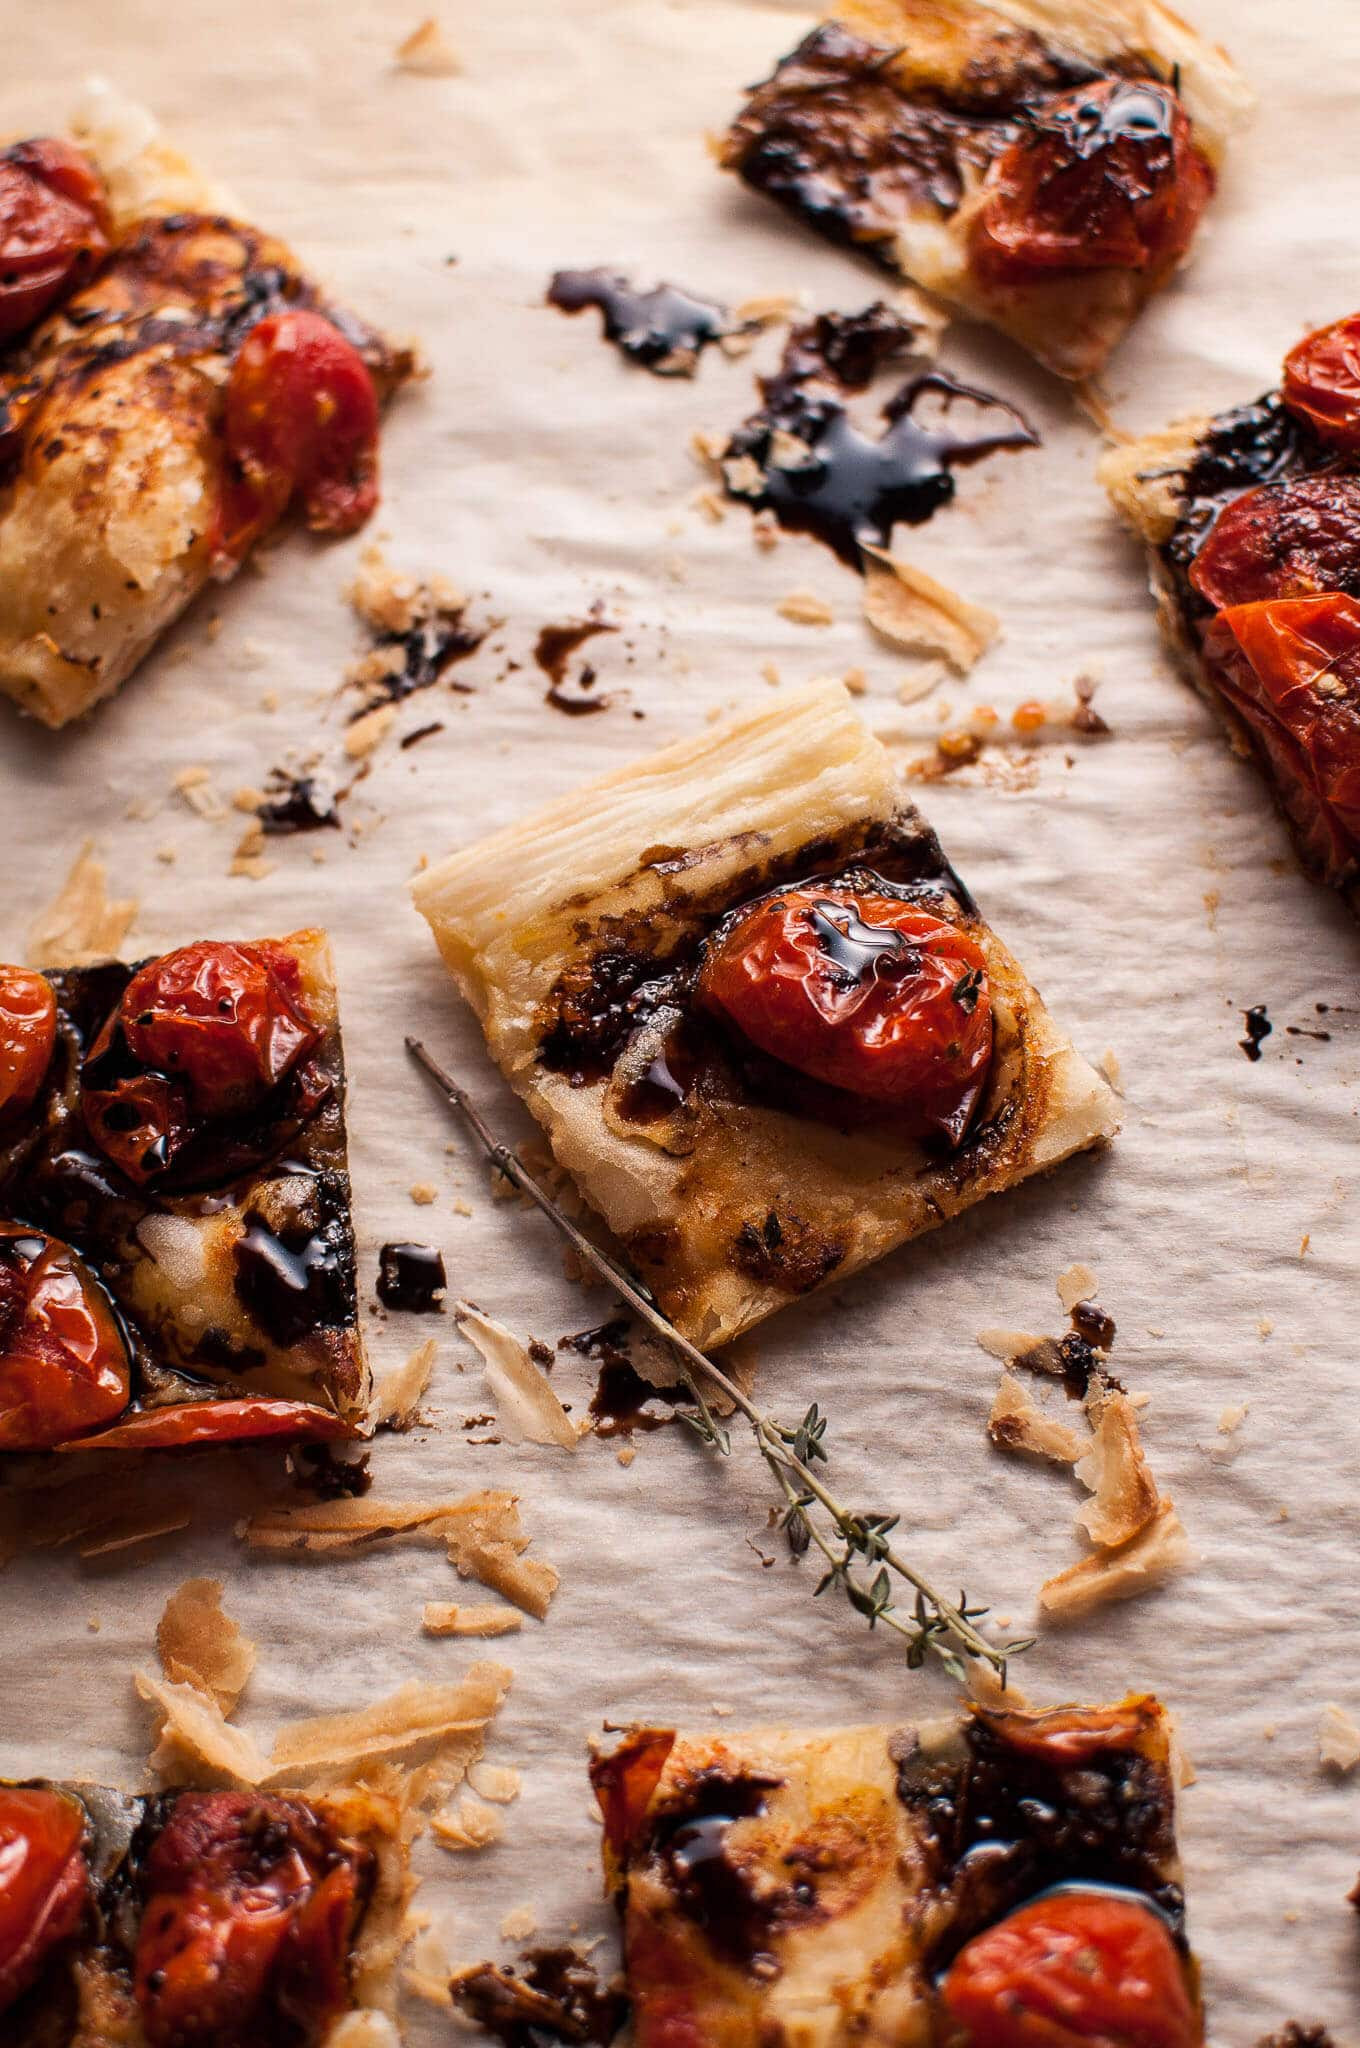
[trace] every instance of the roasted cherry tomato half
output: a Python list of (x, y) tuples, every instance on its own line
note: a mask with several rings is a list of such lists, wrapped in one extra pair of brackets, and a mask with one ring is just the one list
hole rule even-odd
[(972, 232), (972, 263), (983, 281), (999, 285), (1031, 283), (1043, 277), (1111, 268), (1139, 271), (1171, 265), (1186, 251), (1215, 182), (1212, 168), (1192, 143), (1187, 115), (1172, 88), (1150, 80), (1105, 79), (1047, 102), (1035, 111), (1031, 126), (991, 166)]
[(118, 1007), (97, 1038), (82, 1070), (82, 1097), (87, 1122), (101, 1149), (133, 1180), (143, 1184), (171, 1166), (201, 1122), (245, 1113), (256, 1107), (318, 1042), (321, 1034), (307, 1017), (294, 962), (264, 946), (200, 941), (148, 963), (130, 978)]
[(54, 992), (43, 975), (21, 967), (0, 964), (0, 1127), (8, 1114), (30, 1107), (46, 1076), (56, 1039), (57, 1009)]
[(86, 281), (110, 251), (109, 212), (104, 186), (89, 159), (64, 140), (40, 139), (18, 143), (0, 153), (0, 342), (9, 342)]
[(992, 1054), (991, 1002), (984, 954), (964, 932), (915, 906), (870, 890), (835, 890), (809, 885), (769, 895), (741, 913), (711, 941), (699, 974), (699, 996), (761, 1050), (818, 1081), (895, 1110), (916, 1135), (960, 1140), (985, 1080)]
[(339, 1837), (330, 1823), (301, 1801), (233, 1792), (181, 1794), (146, 1860), (144, 1905), (134, 1964), (135, 1991), (149, 2048), (254, 2048), (267, 2039), (313, 2045), (349, 2002), (348, 1960), (351, 1940), (366, 1897), (372, 1860), (362, 1844)]
[(1360, 589), (1360, 476), (1323, 474), (1257, 487), (1232, 500), (1220, 513), (1190, 566), (1190, 583), (1216, 609), (1278, 598), (1301, 597), (1329, 590)]
[(1199, 2017), (1187, 1989), (1183, 1965), (1167, 1926), (1151, 1906), (1121, 1895), (1073, 1890), (1040, 1896), (966, 1944), (941, 1985), (941, 2003), (968, 2048), (1197, 2048), (1203, 2037)]
[(0, 1224), (0, 1450), (37, 1450), (64, 1443), (109, 1421), (126, 1407), (130, 1392), (130, 1363), (122, 1331), (107, 1296), (77, 1254), (60, 1240), (11, 1222)]
[(53, 1790), (0, 1787), (0, 2013), (4, 2013), (35, 1980), (49, 1954), (76, 1931), (86, 1910), (91, 1886), (85, 1852), (86, 1816), (76, 1799)]
[(1360, 452), (1360, 314), (1347, 317), (1304, 338), (1285, 358), (1282, 394), (1288, 410), (1311, 425), (1322, 439), (1349, 454)]
[(228, 484), (217, 551), (225, 565), (234, 562), (297, 495), (311, 528), (332, 533), (352, 533), (366, 521), (378, 502), (378, 400), (370, 372), (356, 349), (327, 318), (310, 310), (291, 310), (266, 317), (251, 329), (237, 355), (226, 394), (225, 446), (238, 474)]
[(1327, 595), (1236, 606), (1221, 612), (1206, 634), (1205, 651), (1224, 695), (1253, 731), (1275, 770), (1282, 801), (1300, 830), (1307, 852), (1326, 880), (1334, 883), (1350, 879), (1360, 861), (1360, 599), (1333, 592)]
[(354, 1426), (333, 1412), (305, 1402), (269, 1397), (239, 1397), (176, 1403), (142, 1410), (96, 1435), (55, 1446), (60, 1451), (77, 1452), (112, 1449), (193, 1448), (228, 1442), (284, 1437), (295, 1440), (324, 1441), (354, 1438), (358, 1433)]

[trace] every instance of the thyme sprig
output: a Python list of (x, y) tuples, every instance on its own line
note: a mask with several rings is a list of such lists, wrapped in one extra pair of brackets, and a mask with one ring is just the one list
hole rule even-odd
[[(836, 1592), (875, 1630), (880, 1624), (905, 1640), (908, 1668), (919, 1669), (932, 1653), (956, 1682), (967, 1682), (966, 1656), (990, 1665), (1005, 1687), (1008, 1658), (1031, 1648), (1033, 1637), (994, 1646), (977, 1627), (989, 1610), (971, 1606), (962, 1591), (956, 1603), (937, 1591), (902, 1555), (890, 1539), (900, 1517), (852, 1510), (833, 1495), (815, 1468), (828, 1465), (827, 1421), (815, 1401), (793, 1428), (759, 1409), (735, 1382), (666, 1318), (643, 1283), (589, 1238), (541, 1186), (512, 1149), (499, 1142), (463, 1088), (437, 1064), (421, 1042), (408, 1035), (406, 1047), (470, 1127), (493, 1165), (551, 1221), (584, 1261), (611, 1284), (633, 1312), (671, 1349), (696, 1407), (682, 1416), (704, 1443), (720, 1455), (730, 1455), (731, 1437), (705, 1397), (703, 1383), (718, 1388), (746, 1423), (783, 1499), (781, 1523), (792, 1556), (801, 1557), (815, 1546), (827, 1564), (813, 1596)], [(911, 1588), (913, 1599), (902, 1609), (893, 1600), (895, 1578)]]

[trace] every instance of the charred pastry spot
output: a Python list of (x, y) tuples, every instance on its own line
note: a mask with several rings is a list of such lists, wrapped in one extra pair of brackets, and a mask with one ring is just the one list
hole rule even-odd
[(760, 1225), (748, 1220), (740, 1226), (733, 1248), (733, 1262), (741, 1270), (764, 1285), (775, 1286), (793, 1294), (807, 1293), (820, 1286), (848, 1254), (848, 1245), (805, 1221), (790, 1209), (781, 1214), (771, 1208)]

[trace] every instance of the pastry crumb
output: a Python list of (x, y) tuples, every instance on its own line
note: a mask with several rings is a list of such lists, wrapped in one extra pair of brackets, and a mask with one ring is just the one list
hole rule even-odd
[(1097, 1276), (1087, 1264), (1073, 1263), (1058, 1276), (1056, 1284), (1057, 1295), (1064, 1312), (1069, 1315), (1079, 1303), (1094, 1301), (1098, 1292)]
[(33, 965), (57, 968), (93, 966), (117, 956), (140, 908), (136, 898), (112, 899), (107, 892), (107, 869), (94, 855), (94, 842), (87, 839), (55, 900), (31, 923), (27, 938), (27, 955)]
[(1347, 1776), (1360, 1761), (1360, 1727), (1345, 1709), (1333, 1702), (1326, 1702), (1321, 1709), (1318, 1731), (1318, 1752), (1320, 1765), (1338, 1776)]
[(829, 603), (813, 592), (800, 588), (791, 592), (774, 607), (779, 615), (792, 623), (805, 626), (823, 628), (831, 626), (834, 622), (834, 612)]
[(636, 1455), (636, 1449), (630, 1445), (619, 1446), (616, 1455), (617, 1462), (624, 1467), (628, 1467), (634, 1462)]
[(397, 69), (423, 76), (444, 77), (460, 75), (463, 67), (438, 20), (432, 16), (425, 18), (398, 46), (393, 60)]
[(536, 1915), (532, 1908), (526, 1905), (511, 1910), (500, 1921), (500, 1935), (503, 1940), (514, 1942), (527, 1941), (537, 1930), (538, 1924)]
[(1000, 635), (1000, 621), (995, 613), (972, 603), (889, 550), (864, 543), (861, 550), (864, 569), (863, 613), (870, 626), (895, 647), (939, 657), (958, 675), (968, 674)]
[(429, 1206), (435, 1203), (438, 1198), (439, 1190), (436, 1184), (429, 1182), (416, 1182), (409, 1188), (409, 1196), (412, 1203), (418, 1206)]
[(351, 760), (364, 760), (374, 752), (385, 736), (396, 718), (396, 707), (392, 704), (380, 704), (360, 715), (347, 728), (344, 740), (344, 750)]
[(1218, 1418), (1217, 1427), (1219, 1433), (1226, 1436), (1234, 1434), (1241, 1426), (1247, 1415), (1249, 1407), (1247, 1401), (1237, 1405), (1225, 1407)]
[(422, 1612), (422, 1627), (425, 1632), (433, 1636), (461, 1636), (492, 1637), (519, 1631), (522, 1626), (522, 1614), (512, 1607), (491, 1605), (477, 1606), (462, 1606), (451, 1603), (426, 1602)]

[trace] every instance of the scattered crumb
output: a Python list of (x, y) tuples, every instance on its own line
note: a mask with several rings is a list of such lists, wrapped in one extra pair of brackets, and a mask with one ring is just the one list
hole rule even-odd
[(1132, 1403), (1122, 1393), (1103, 1393), (1093, 1402), (1088, 1398), (1088, 1413), (1093, 1409), (1094, 1430), (1089, 1447), (1075, 1468), (1077, 1479), (1091, 1491), (1093, 1498), (1076, 1518), (1095, 1544), (1106, 1552), (1116, 1551), (1133, 1540), (1152, 1522), (1163, 1506), (1142, 1447)]
[(712, 524), (720, 523), (726, 518), (726, 504), (721, 494), (711, 488), (704, 488), (695, 493), (689, 502)]
[(55, 900), (32, 921), (27, 936), (27, 957), (32, 964), (56, 968), (91, 966), (116, 956), (139, 910), (136, 898), (112, 899), (107, 894), (107, 870), (93, 854), (93, 841), (86, 841)]
[(1318, 1752), (1320, 1765), (1340, 1776), (1347, 1776), (1360, 1760), (1360, 1727), (1344, 1709), (1332, 1701), (1322, 1707), (1318, 1730)]
[(828, 601), (805, 589), (799, 589), (789, 593), (776, 607), (777, 613), (790, 622), (808, 627), (830, 627), (834, 622), (834, 613)]
[(1305, 1233), (1301, 1239), (1299, 1247), (1299, 1258), (1301, 1259), (1305, 1257), (1309, 1249), (1311, 1241), (1311, 1233)]
[(1098, 1291), (1097, 1277), (1089, 1266), (1081, 1263), (1073, 1263), (1058, 1276), (1056, 1284), (1057, 1295), (1064, 1312), (1069, 1315), (1078, 1303), (1094, 1301)]
[(1234, 1434), (1245, 1420), (1249, 1407), (1247, 1401), (1238, 1405), (1225, 1407), (1218, 1418), (1217, 1428), (1219, 1433), (1226, 1436)]
[(430, 1206), (438, 1200), (439, 1189), (435, 1184), (428, 1182), (417, 1182), (410, 1187), (409, 1194), (411, 1201), (418, 1206)]
[(102, 1626), (101, 1618), (97, 1615), (91, 1615), (87, 1621), (87, 1629), (92, 1633), (99, 1633)]
[(1116, 1093), (1122, 1093), (1122, 1072), (1119, 1060), (1113, 1050), (1107, 1048), (1096, 1063), (1098, 1070)]
[(273, 690), (268, 690), (262, 694), (259, 702), (261, 710), (268, 714), (273, 714), (277, 712), (280, 706), (280, 698), (278, 692)]
[(426, 1633), (435, 1636), (468, 1636), (491, 1637), (519, 1631), (522, 1626), (522, 1615), (517, 1609), (505, 1606), (461, 1606), (456, 1604), (429, 1602), (422, 1609), (422, 1627)]
[(1072, 1467), (1089, 1450), (1090, 1439), (1043, 1410), (1016, 1376), (1007, 1369), (1002, 1375), (988, 1420), (987, 1429), (990, 1440), (1000, 1448), (1020, 1451)]
[(842, 679), (843, 684), (848, 693), (854, 696), (864, 696), (868, 689), (868, 681), (864, 671), (857, 667), (846, 671)]
[(769, 552), (778, 546), (780, 537), (778, 522), (773, 512), (768, 508), (762, 508), (754, 516), (751, 522), (752, 537), (757, 548), (764, 552)]
[(779, 687), (782, 681), (780, 672), (776, 664), (771, 660), (767, 660), (762, 664), (760, 673), (765, 681), (772, 687)]
[(523, 1906), (511, 1910), (503, 1918), (500, 1924), (500, 1933), (503, 1940), (514, 1942), (526, 1941), (536, 1932), (538, 1925), (536, 1915), (530, 1907)]
[(172, 788), (184, 801), (188, 808), (201, 818), (214, 823), (227, 817), (227, 807), (212, 783), (211, 770), (204, 765), (194, 764), (181, 769), (172, 780)]
[(155, 850), (155, 857), (159, 863), (168, 866), (173, 865), (177, 858), (177, 848), (173, 842), (166, 842)]
[(894, 646), (942, 658), (956, 674), (967, 674), (999, 636), (1001, 622), (994, 613), (971, 603), (891, 551), (867, 544), (862, 545), (864, 576), (863, 613), (870, 626)]
[(471, 1205), (467, 1203), (465, 1199), (459, 1197), (454, 1199), (451, 1205), (454, 1214), (464, 1217), (471, 1217), (474, 1213)]
[(460, 75), (463, 66), (436, 18), (428, 17), (398, 45), (394, 60), (397, 69), (424, 76), (443, 77)]
[(355, 760), (367, 758), (379, 745), (396, 718), (396, 707), (392, 704), (379, 704), (371, 710), (362, 714), (347, 727), (344, 739), (344, 748), (348, 757)]
[(764, 326), (786, 324), (799, 312), (802, 303), (801, 295), (793, 292), (756, 295), (738, 304), (733, 310), (733, 318), (741, 324)]
[(617, 1461), (621, 1466), (628, 1467), (635, 1461), (636, 1451), (632, 1445), (622, 1445), (616, 1452)]
[(430, 1829), (440, 1846), (450, 1851), (477, 1851), (489, 1846), (500, 1838), (504, 1829), (504, 1818), (493, 1808), (463, 1791), (455, 1805), (433, 1816)]
[(1272, 1321), (1263, 1318), (1258, 1320), (1257, 1327), (1258, 1336), (1264, 1341), (1273, 1333), (1274, 1325)]

